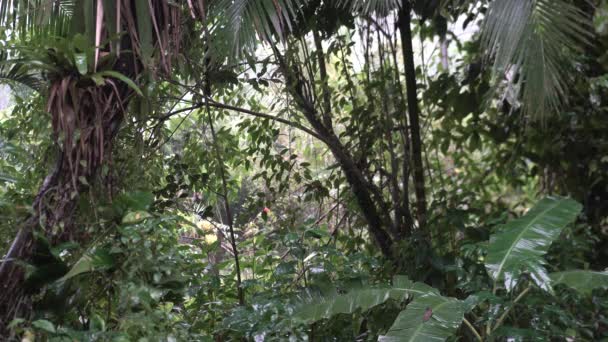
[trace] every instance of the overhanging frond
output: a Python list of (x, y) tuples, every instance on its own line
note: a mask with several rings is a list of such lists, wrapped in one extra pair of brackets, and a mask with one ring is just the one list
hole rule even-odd
[(58, 35), (60, 36), (66, 33), (70, 28), (70, 24), (74, 15), (75, 0), (31, 0), (27, 1), (13, 0), (0, 0), (0, 27), (6, 28), (10, 34), (18, 36), (22, 38), (27, 37), (31, 38), (39, 36)]
[(213, 17), (223, 18), (224, 22), (219, 25), (230, 32), (233, 48), (233, 52), (240, 53), (244, 50), (254, 48), (256, 41), (256, 36), (266, 42), (280, 41), (286, 38), (288, 34), (294, 30), (294, 27), (300, 15), (302, 7), (309, 0), (221, 0), (210, 9), (215, 12)]
[(590, 35), (589, 16), (566, 0), (498, 0), (491, 3), (482, 29), (482, 46), (486, 49), (487, 57), (493, 59), (493, 74), (497, 82), (506, 81), (509, 85), (521, 90), (521, 96), (524, 112), (538, 118), (544, 118), (547, 114), (557, 112), (566, 101), (567, 83), (570, 77), (572, 56), (575, 51), (588, 41)]
[(39, 91), (44, 86), (44, 82), (39, 73), (26, 65), (18, 61), (9, 59), (6, 52), (0, 50), (0, 83), (6, 83), (10, 85), (17, 83), (24, 85), (34, 90)]
[(388, 14), (392, 10), (400, 8), (401, 4), (401, 0), (337, 0), (340, 5), (350, 9), (354, 12), (361, 13), (366, 15), (370, 15), (375, 14), (375, 15), (384, 16)]

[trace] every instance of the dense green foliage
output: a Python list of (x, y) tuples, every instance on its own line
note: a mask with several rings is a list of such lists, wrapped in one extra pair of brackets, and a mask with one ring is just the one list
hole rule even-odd
[(608, 2), (569, 0), (368, 0), (66, 1), (52, 0), (18, 1), (0, 0), (0, 81), (11, 86), (11, 105), (0, 112), (0, 340), (19, 341), (495, 341), (608, 340), (608, 30)]

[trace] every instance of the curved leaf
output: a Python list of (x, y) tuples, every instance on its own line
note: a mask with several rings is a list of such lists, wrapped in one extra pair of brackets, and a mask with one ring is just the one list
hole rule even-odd
[(425, 295), (439, 295), (437, 290), (425, 284), (412, 282), (405, 276), (396, 276), (393, 281), (394, 287), (378, 288), (370, 288), (355, 290), (346, 294), (335, 296), (331, 298), (324, 298), (304, 305), (299, 308), (294, 316), (295, 319), (305, 322), (312, 322), (331, 317), (338, 314), (351, 314), (358, 310), (365, 311), (373, 307), (381, 304), (391, 299), (397, 301), (403, 301), (409, 298)]
[(570, 270), (572, 271), (567, 271), (551, 273), (550, 276), (553, 284), (563, 284), (576, 290), (584, 294), (590, 294), (594, 288), (608, 287), (608, 271), (600, 272), (585, 270)]
[(231, 42), (234, 48), (224, 52), (235, 52), (239, 54), (244, 50), (252, 50), (256, 44), (256, 34), (262, 41), (273, 42), (277, 39), (281, 40), (285, 39), (288, 33), (292, 31), (303, 6), (309, 1), (307, 0), (219, 0), (216, 5), (211, 7), (210, 12), (218, 11), (214, 15), (225, 21), (224, 25), (226, 29), (221, 31), (228, 33), (227, 37)]
[(542, 200), (525, 215), (504, 225), (499, 233), (495, 234), (491, 237), (485, 262), (486, 269), (495, 282), (504, 281), (505, 288), (510, 291), (516, 284), (523, 272), (529, 272), (537, 285), (546, 290), (550, 290), (550, 281), (546, 270), (543, 266), (545, 262), (543, 258), (553, 241), (558, 237), (565, 226), (575, 220), (581, 209), (581, 205), (572, 199), (549, 197)]
[(90, 76), (93, 77), (96, 75), (115, 78), (125, 83), (137, 93), (138, 95), (143, 96), (142, 92), (139, 88), (131, 79), (124, 75), (118, 72), (109, 70), (105, 70), (107, 71), (101, 71), (94, 74)]
[(386, 342), (417, 341), (442, 341), (454, 334), (463, 321), (465, 309), (463, 302), (453, 298), (449, 298), (433, 294), (429, 294), (416, 298), (409, 304), (405, 310), (401, 312), (386, 335), (379, 338), (379, 341)]
[(53, 323), (47, 320), (41, 319), (40, 319), (33, 322), (32, 321), (32, 326), (41, 330), (51, 333), (55, 333), (56, 331), (55, 327)]
[(94, 253), (90, 254), (86, 253), (77, 261), (67, 274), (58, 280), (58, 282), (63, 282), (80, 274), (109, 268), (113, 266), (114, 262), (113, 258), (106, 249), (97, 249)]

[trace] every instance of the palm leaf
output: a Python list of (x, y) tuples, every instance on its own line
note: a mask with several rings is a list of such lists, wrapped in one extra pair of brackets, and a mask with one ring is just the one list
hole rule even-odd
[(304, 322), (313, 322), (328, 318), (340, 314), (351, 314), (358, 310), (365, 311), (373, 307), (384, 303), (390, 299), (400, 302), (412, 297), (416, 297), (426, 295), (439, 295), (437, 290), (425, 284), (413, 282), (404, 276), (395, 276), (393, 283), (393, 287), (375, 288), (368, 288), (351, 291), (347, 294), (340, 295), (329, 298), (323, 298), (303, 305), (296, 310), (295, 319)]
[(0, 51), (0, 83), (16, 84), (15, 83), (24, 85), (34, 90), (39, 91), (43, 87), (44, 83), (38, 72), (37, 72), (20, 61), (16, 60), (10, 60), (5, 52)]
[(576, 290), (584, 294), (591, 294), (592, 290), (598, 288), (604, 288), (608, 287), (608, 271), (600, 272), (585, 270), (570, 270), (572, 271), (567, 271), (551, 273), (550, 276), (553, 284), (563, 284)]
[(258, 36), (264, 41), (271, 43), (285, 39), (288, 33), (293, 31), (294, 26), (301, 13), (301, 8), (309, 0), (221, 0), (209, 11), (215, 11), (212, 16), (225, 21), (216, 26), (224, 27), (230, 34), (234, 51), (240, 54), (244, 49), (249, 50), (255, 47), (256, 41), (256, 36)]
[(495, 79), (502, 80), (506, 78), (507, 88), (521, 89), (521, 96), (523, 104), (523, 111), (537, 117), (544, 118), (547, 114), (558, 111), (564, 103), (567, 91), (568, 76), (573, 53), (589, 40), (590, 34), (590, 18), (582, 11), (566, 0), (499, 0), (491, 2), (482, 29), (482, 44), (487, 51), (487, 56), (494, 59), (493, 73)]
[(384, 16), (388, 14), (392, 10), (400, 8), (401, 4), (401, 0), (338, 0), (338, 4), (345, 7), (349, 8), (354, 12), (362, 13), (367, 15), (376, 14), (380, 16)]
[(67, 32), (74, 17), (74, 8), (77, 1), (73, 0), (31, 0), (27, 1), (13, 0), (0, 0), (0, 27), (10, 28), (9, 32), (22, 38), (28, 37), (29, 38), (52, 35), (61, 36)]
[(506, 289), (510, 291), (514, 288), (522, 273), (528, 272), (536, 284), (546, 290), (550, 290), (550, 279), (544, 266), (545, 262), (543, 258), (552, 243), (560, 234), (564, 227), (575, 220), (581, 209), (581, 205), (572, 199), (552, 197), (547, 197), (541, 201), (522, 217), (505, 224), (499, 232), (491, 236), (485, 263), (487, 271), (496, 283), (503, 281)]
[(385, 336), (380, 336), (379, 341), (385, 342), (418, 341), (443, 341), (454, 334), (463, 321), (465, 311), (463, 302), (453, 298), (449, 298), (433, 294), (428, 294), (414, 299), (405, 310), (401, 312)]

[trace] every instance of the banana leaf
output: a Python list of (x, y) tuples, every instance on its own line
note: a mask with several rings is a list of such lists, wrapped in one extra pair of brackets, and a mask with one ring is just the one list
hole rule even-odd
[(294, 318), (298, 321), (310, 323), (331, 317), (338, 314), (351, 314), (358, 310), (365, 311), (373, 307), (384, 303), (390, 299), (400, 302), (410, 298), (429, 294), (438, 295), (437, 290), (425, 284), (412, 282), (405, 276), (396, 276), (393, 281), (393, 286), (389, 287), (367, 288), (355, 290), (348, 293), (328, 298), (322, 298), (312, 302), (304, 304), (297, 309)]
[(553, 284), (563, 284), (578, 291), (583, 294), (591, 294), (592, 290), (597, 288), (604, 287), (604, 288), (608, 287), (608, 271), (600, 272), (585, 270), (571, 270), (569, 271), (557, 272), (549, 274)]
[(464, 319), (465, 307), (462, 301), (434, 294), (428, 294), (414, 299), (398, 316), (386, 335), (380, 337), (379, 341), (383, 342), (422, 341), (443, 341), (454, 334)]
[(558, 238), (564, 227), (573, 222), (576, 218), (581, 209), (581, 205), (572, 199), (553, 197), (547, 197), (541, 201), (523, 216), (505, 224), (499, 232), (491, 236), (485, 263), (486, 269), (496, 283), (503, 282), (505, 288), (509, 291), (513, 289), (524, 273), (529, 273), (533, 281), (540, 287), (551, 292), (550, 279), (544, 266), (545, 262), (543, 257), (547, 252), (552, 242)]

